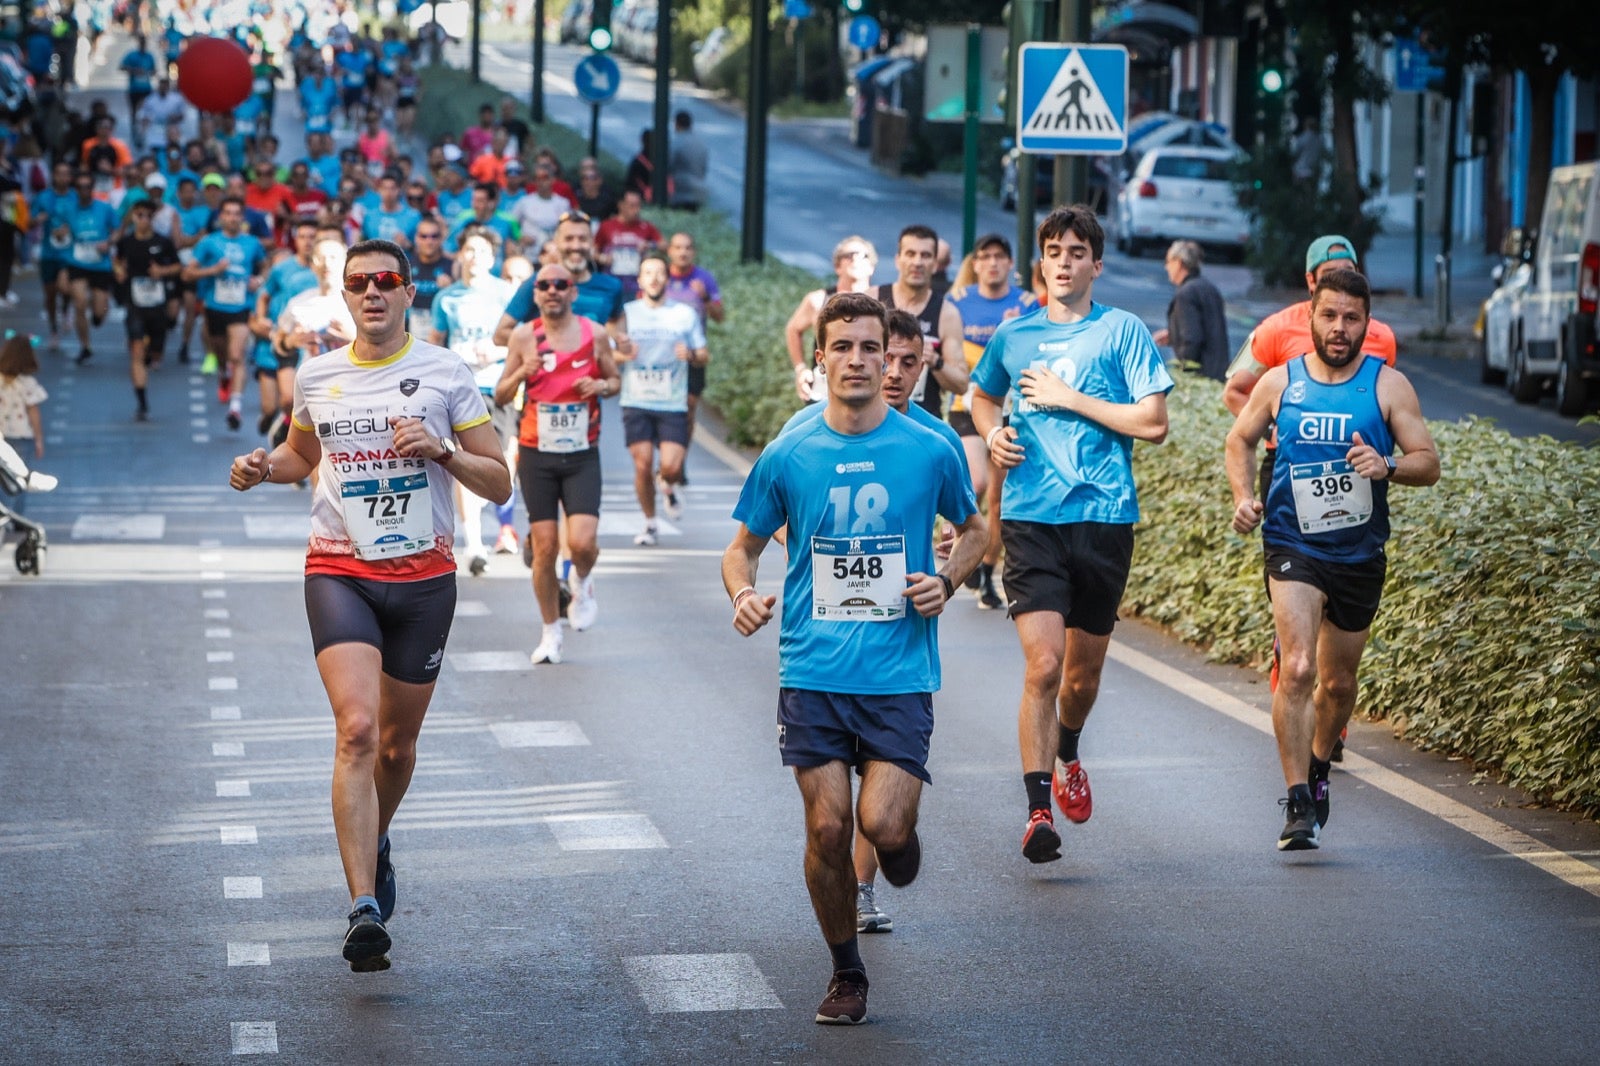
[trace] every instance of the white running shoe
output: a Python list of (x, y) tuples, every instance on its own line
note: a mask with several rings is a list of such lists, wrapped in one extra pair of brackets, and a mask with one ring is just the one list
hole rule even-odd
[(582, 631), (591, 627), (597, 618), (598, 606), (594, 591), (594, 581), (592, 575), (574, 582), (572, 600), (567, 613), (568, 619), (575, 631)]
[(655, 525), (652, 523), (646, 526), (641, 532), (634, 537), (633, 543), (638, 546), (655, 546), (657, 543), (657, 531)]
[(544, 626), (541, 642), (530, 657), (533, 664), (558, 664), (562, 662), (562, 650), (563, 640), (562, 621)]

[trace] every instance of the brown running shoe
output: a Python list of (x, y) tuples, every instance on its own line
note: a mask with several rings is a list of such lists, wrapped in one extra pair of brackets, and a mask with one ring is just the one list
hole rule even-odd
[(860, 970), (835, 971), (829, 984), (826, 996), (818, 1008), (814, 1021), (820, 1024), (849, 1025), (860, 1024), (866, 1020), (866, 1001), (868, 981), (864, 972)]

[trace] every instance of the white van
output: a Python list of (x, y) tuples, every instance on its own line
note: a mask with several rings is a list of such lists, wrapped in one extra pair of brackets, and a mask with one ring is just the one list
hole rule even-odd
[(1597, 342), (1597, 311), (1600, 307), (1600, 184), (1595, 161), (1556, 168), (1551, 173), (1528, 286), (1521, 300), (1521, 329), (1508, 363), (1507, 388), (1518, 402), (1536, 401), (1548, 383), (1553, 384), (1558, 410), (1565, 415), (1582, 415), (1592, 395), (1600, 395), (1600, 346)]

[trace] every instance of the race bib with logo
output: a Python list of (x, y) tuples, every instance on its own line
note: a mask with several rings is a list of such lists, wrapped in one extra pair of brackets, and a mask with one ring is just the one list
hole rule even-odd
[(542, 453), (567, 454), (585, 450), (589, 447), (588, 435), (589, 425), (589, 405), (586, 401), (571, 403), (540, 403), (537, 410), (538, 422), (538, 448)]
[(72, 256), (75, 261), (86, 263), (101, 261), (102, 255), (96, 242), (88, 241), (80, 241), (73, 244)]
[(636, 367), (629, 371), (632, 375), (630, 394), (633, 400), (648, 402), (670, 402), (673, 398), (674, 374), (676, 368), (670, 367), (644, 368)]
[(1342, 460), (1291, 465), (1290, 472), (1296, 514), (1301, 533), (1310, 534), (1366, 524), (1371, 517), (1373, 510), (1372, 481), (1355, 473), (1350, 462)]
[(630, 246), (616, 246), (611, 251), (611, 274), (625, 276), (638, 276), (642, 260), (642, 255), (639, 248)]
[(813, 561), (813, 619), (852, 622), (882, 622), (899, 620), (905, 616), (906, 562), (904, 536), (896, 534), (835, 537), (813, 536), (811, 542)]
[(213, 298), (216, 303), (230, 305), (241, 305), (247, 303), (248, 289), (248, 278), (229, 276), (224, 275), (215, 279), (213, 290)]
[(151, 308), (160, 306), (166, 302), (166, 286), (161, 280), (147, 277), (135, 277), (130, 279), (130, 295), (135, 306), (141, 308)]
[(345, 482), (340, 487), (342, 510), (355, 555), (358, 559), (371, 560), (413, 555), (434, 547), (431, 495), (427, 472), (422, 470), (395, 476)]

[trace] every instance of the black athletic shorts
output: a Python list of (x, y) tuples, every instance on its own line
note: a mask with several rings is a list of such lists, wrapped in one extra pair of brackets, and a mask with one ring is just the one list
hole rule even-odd
[(1292, 581), (1313, 586), (1326, 596), (1324, 615), (1335, 628), (1358, 634), (1370, 628), (1380, 604), (1386, 573), (1387, 557), (1381, 554), (1374, 559), (1351, 564), (1329, 562), (1307, 555), (1292, 548), (1270, 544), (1265, 546), (1265, 570), (1269, 599), (1274, 581)]
[(249, 320), (249, 314), (247, 310), (235, 312), (225, 312), (206, 307), (204, 311), (205, 328), (210, 335), (218, 337), (225, 336), (230, 326), (237, 325), (247, 325)]
[(807, 689), (779, 688), (778, 734), (782, 765), (793, 767), (813, 767), (839, 760), (860, 770), (866, 761), (890, 762), (926, 783), (932, 783), (926, 767), (933, 725), (931, 693), (881, 695), (830, 693)]
[(569, 515), (598, 515), (601, 501), (601, 466), (597, 445), (574, 453), (546, 453), (522, 444), (519, 449), (517, 474), (531, 522), (557, 521), (560, 507)]
[(962, 410), (952, 410), (948, 412), (947, 420), (950, 425), (960, 437), (979, 437), (975, 424), (969, 412)]
[(70, 281), (87, 281), (90, 290), (111, 293), (114, 283), (114, 275), (109, 271), (93, 271), (69, 265), (66, 267)]
[(1067, 627), (1100, 636), (1112, 634), (1130, 568), (1134, 542), (1132, 525), (1088, 522), (1053, 524), (1001, 519), (1001, 535), (1005, 553), (1003, 580), (1011, 617), (1042, 610), (1060, 613)]
[(170, 323), (166, 310), (166, 304), (150, 308), (142, 308), (130, 305), (126, 309), (125, 327), (127, 339), (131, 342), (148, 340), (154, 343), (159, 343), (164, 340), (170, 327)]
[(686, 412), (667, 412), (623, 406), (622, 411), (625, 444), (629, 446), (639, 442), (648, 442), (655, 446), (665, 443), (674, 443), (686, 447), (688, 443), (688, 424)]
[(703, 394), (706, 386), (707, 370), (705, 365), (696, 365), (692, 363), (688, 366), (688, 395), (697, 397)]
[(439, 672), (456, 607), (456, 576), (452, 573), (429, 579), (401, 582), (381, 581), (338, 575), (315, 574), (305, 577), (305, 602), (315, 653), (336, 644), (353, 642), (371, 645), (381, 650), (383, 673), (400, 681), (415, 684), (433, 683)]

